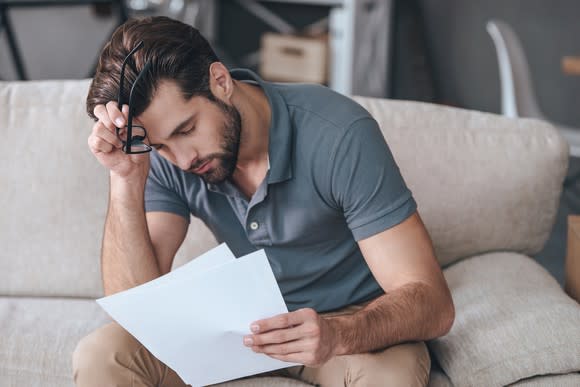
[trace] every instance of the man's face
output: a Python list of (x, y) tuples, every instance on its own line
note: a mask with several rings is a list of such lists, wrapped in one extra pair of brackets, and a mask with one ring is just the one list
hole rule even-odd
[(137, 121), (147, 129), (150, 144), (155, 147), (162, 156), (184, 171), (199, 175), (207, 182), (215, 184), (222, 182), (232, 175), (236, 166), (240, 142), (241, 124), (241, 116), (237, 109), (219, 100), (214, 102), (202, 97), (194, 97), (189, 100), (184, 99), (177, 85), (173, 82), (161, 82), (148, 108), (139, 116)]

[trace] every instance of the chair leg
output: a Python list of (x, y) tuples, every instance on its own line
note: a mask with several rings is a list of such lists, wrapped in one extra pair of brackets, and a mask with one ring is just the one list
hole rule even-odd
[(28, 79), (20, 53), (15, 37), (10, 20), (9, 20), (6, 7), (0, 4), (0, 31), (3, 27), (6, 31), (8, 42), (12, 57), (18, 76), (20, 80), (26, 80)]

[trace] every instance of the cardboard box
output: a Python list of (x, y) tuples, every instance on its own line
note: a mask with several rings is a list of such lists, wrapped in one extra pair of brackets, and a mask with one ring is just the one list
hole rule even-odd
[(565, 289), (568, 294), (577, 301), (580, 302), (580, 215), (570, 215), (568, 218), (567, 248), (565, 270)]
[(260, 74), (264, 79), (272, 81), (291, 82), (326, 83), (328, 76), (328, 41), (327, 37), (301, 37), (297, 36), (272, 33), (265, 33), (262, 37), (261, 41), (260, 58)]

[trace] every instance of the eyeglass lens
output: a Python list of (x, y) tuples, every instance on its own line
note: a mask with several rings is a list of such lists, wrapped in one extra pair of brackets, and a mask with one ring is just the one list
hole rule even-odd
[[(139, 81), (150, 67), (151, 63), (147, 62), (135, 80), (131, 88), (128, 104), (129, 106), (128, 125), (123, 128), (117, 128), (117, 135), (124, 145), (123, 147), (123, 151), (128, 154), (149, 152), (152, 148), (144, 142), (147, 136), (146, 130), (142, 127), (132, 125), (133, 99), (135, 87)], [(122, 101), (124, 81), (124, 71), (128, 61), (134, 53), (143, 47), (143, 42), (141, 41), (132, 49), (123, 62), (121, 69), (118, 102), (118, 108), (121, 109), (122, 105)]]
[(132, 132), (130, 142), (127, 138), (128, 131), (128, 127), (126, 126), (122, 128), (118, 128), (117, 135), (124, 145), (123, 149), (126, 153), (129, 146), (131, 153), (136, 152), (142, 153), (151, 150), (151, 147), (144, 142), (147, 136), (146, 130), (140, 126), (132, 126)]

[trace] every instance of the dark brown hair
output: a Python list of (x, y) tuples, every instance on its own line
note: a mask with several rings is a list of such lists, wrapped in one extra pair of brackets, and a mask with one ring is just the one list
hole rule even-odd
[(160, 80), (173, 80), (178, 85), (185, 99), (200, 95), (214, 100), (209, 87), (209, 66), (219, 60), (207, 40), (193, 26), (165, 17), (148, 17), (139, 19), (131, 19), (116, 29), (111, 38), (102, 51), (96, 71), (87, 96), (86, 107), (88, 115), (96, 120), (93, 111), (96, 105), (118, 100), (118, 96), (121, 66), (126, 56), (139, 42), (143, 40), (143, 47), (135, 53), (126, 65), (122, 101), (127, 104), (131, 87), (138, 74), (147, 62), (151, 62), (150, 68), (136, 87), (134, 94), (134, 116), (141, 114), (149, 105)]

